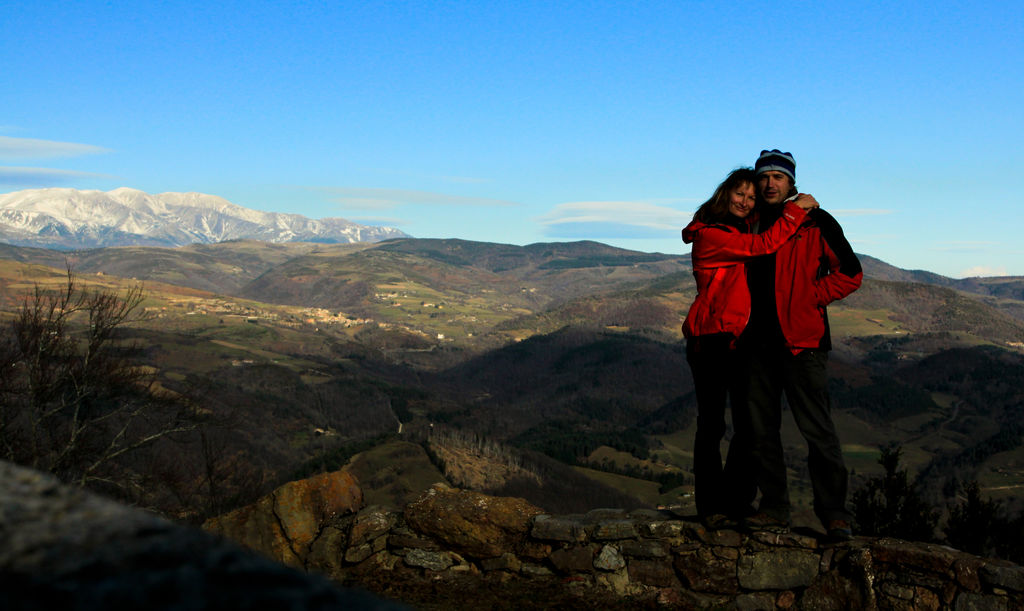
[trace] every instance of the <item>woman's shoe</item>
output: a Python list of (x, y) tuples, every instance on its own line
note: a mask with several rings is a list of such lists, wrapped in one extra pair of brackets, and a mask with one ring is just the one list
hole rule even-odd
[(837, 542), (847, 542), (853, 539), (852, 527), (848, 521), (839, 519), (830, 521), (827, 526), (827, 536), (830, 541)]
[(733, 529), (737, 528), (738, 523), (727, 515), (719, 513), (715, 513), (701, 518), (701, 523), (709, 530), (714, 530)]
[(763, 512), (758, 513), (743, 519), (743, 526), (750, 531), (765, 531), (777, 534), (785, 534), (789, 532), (789, 526), (788, 522), (773, 517)]

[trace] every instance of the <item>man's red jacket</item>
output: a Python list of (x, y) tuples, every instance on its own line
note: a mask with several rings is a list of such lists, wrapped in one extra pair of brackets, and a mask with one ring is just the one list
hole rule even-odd
[[(755, 308), (770, 308), (774, 305), (775, 312), (754, 312), (754, 317), (758, 322), (749, 330), (755, 334), (767, 329), (756, 329), (757, 325), (772, 324), (771, 319), (776, 315), (785, 345), (794, 355), (805, 349), (829, 349), (831, 345), (828, 326), (826, 306), (851, 294), (861, 285), (863, 275), (860, 263), (845, 237), (837, 221), (823, 209), (812, 210), (793, 236), (782, 245), (773, 256), (752, 261), (748, 267), (749, 281), (752, 290), (760, 290), (761, 299), (754, 295)], [(766, 291), (771, 291), (773, 299), (769, 298)]]

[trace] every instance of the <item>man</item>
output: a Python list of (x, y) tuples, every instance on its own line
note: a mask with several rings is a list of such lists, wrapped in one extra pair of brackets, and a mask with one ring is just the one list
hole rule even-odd
[[(850, 540), (852, 516), (846, 506), (848, 476), (830, 412), (826, 367), (831, 344), (826, 305), (852, 293), (861, 285), (862, 267), (835, 219), (822, 209), (810, 210), (799, 230), (775, 253), (748, 262), (748, 280), (752, 301), (751, 318), (742, 338), (751, 358), (749, 403), (753, 434), (753, 455), (758, 485), (762, 494), (758, 513), (745, 521), (749, 528), (782, 531), (788, 529), (791, 511), (780, 431), (783, 393), (809, 449), (808, 464), (814, 498), (814, 510), (832, 540)], [(758, 231), (763, 232), (777, 220), (786, 200), (795, 195), (795, 161), (792, 155), (775, 149), (763, 151), (755, 164), (760, 215)]]

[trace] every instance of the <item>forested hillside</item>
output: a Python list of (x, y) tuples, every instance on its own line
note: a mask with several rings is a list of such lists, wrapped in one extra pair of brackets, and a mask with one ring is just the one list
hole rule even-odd
[[(172, 249), (120, 248), (70, 253), (3, 247), (0, 271), (6, 342), (27, 296), (61, 290), (70, 265), (81, 289), (116, 295), (140, 286), (144, 296), (135, 315), (117, 327), (116, 342), (133, 347), (122, 354), (131, 367), (145, 366), (155, 386), (189, 401), (196, 425), (137, 451), (118, 468), (137, 485), (110, 488), (127, 499), (190, 520), (239, 504), (296, 475), (336, 467), (394, 442), (419, 444), (444, 478), (466, 477), (452, 461), (469, 460), (470, 452), (446, 450), (441, 440), (463, 436), (532, 467), (489, 490), (531, 497), (541, 506), (561, 497), (612, 499), (611, 489), (641, 505), (690, 503), (694, 399), (679, 326), (695, 293), (688, 257), (626, 251), (591, 242), (516, 246), (449, 240), (401, 240), (369, 245), (274, 245), (240, 242)], [(1024, 324), (1014, 317), (1013, 281), (955, 281), (899, 270), (872, 260), (863, 289), (829, 309), (835, 347), (829, 367), (836, 415), (855, 486), (880, 473), (880, 449), (900, 445), (905, 463), (934, 504), (944, 505), (962, 483), (978, 479), (985, 494), (1014, 503), (1024, 482), (1024, 455), (1019, 424), (1024, 376)], [(798, 503), (809, 503), (801, 439), (788, 421), (784, 433)], [(418, 485), (397, 469), (375, 480), (395, 499)], [(68, 337), (84, 337), (87, 319), (69, 318)], [(480, 470), (502, 469), (496, 461), (479, 459)], [(554, 483), (572, 483), (572, 494)], [(593, 495), (580, 488), (593, 481)]]

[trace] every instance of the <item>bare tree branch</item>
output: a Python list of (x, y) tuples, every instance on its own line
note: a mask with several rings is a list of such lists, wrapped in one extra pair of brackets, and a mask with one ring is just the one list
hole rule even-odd
[(85, 484), (96, 481), (126, 486), (121, 478), (110, 475), (126, 469), (118, 463), (134, 452), (170, 436), (194, 430), (198, 424), (197, 410), (180, 398), (159, 389), (152, 373), (129, 362), (125, 355), (134, 346), (121, 340), (124, 326), (139, 319), (139, 308), (146, 294), (140, 284), (120, 293), (82, 288), (69, 265), (65, 283), (58, 291), (44, 291), (38, 284), (24, 300), (13, 321), (6, 327), (0, 346), (0, 457), (54, 473), (67, 481)]

